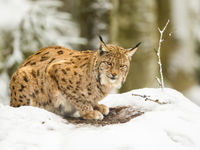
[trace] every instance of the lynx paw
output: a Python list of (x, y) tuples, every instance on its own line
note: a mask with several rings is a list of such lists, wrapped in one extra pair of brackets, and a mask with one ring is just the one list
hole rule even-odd
[(102, 104), (98, 105), (97, 104), (97, 109), (104, 115), (108, 115), (109, 113), (109, 108), (106, 106)]
[(92, 111), (88, 113), (83, 116), (83, 119), (88, 119), (101, 120), (104, 118), (103, 116), (99, 111), (95, 110), (93, 111)]

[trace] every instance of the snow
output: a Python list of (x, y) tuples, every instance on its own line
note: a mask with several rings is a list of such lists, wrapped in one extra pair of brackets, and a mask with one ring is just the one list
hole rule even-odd
[(11, 29), (16, 27), (20, 22), (24, 16), (30, 8), (30, 5), (28, 1), (26, 0), (20, 0), (20, 2), (15, 0), (0, 0), (0, 19), (0, 28), (2, 28), (6, 29), (11, 28)]
[[(180, 150), (200, 150), (200, 108), (182, 95), (182, 94), (174, 90), (165, 88), (163, 93), (160, 89), (143, 89), (135, 90), (122, 94), (111, 94), (105, 98), (102, 102), (103, 103), (110, 107), (125, 105), (130, 105), (137, 110), (144, 111), (144, 114), (123, 124), (117, 124), (97, 127), (90, 125), (74, 125), (69, 123), (60, 117), (54, 114), (41, 109), (28, 106), (24, 107), (14, 108), (1, 104), (0, 105), (0, 150), (7, 150), (61, 150), (65, 149), (70, 150), (88, 150), (92, 149), (99, 150), (134, 150)], [(132, 94), (137, 95), (139, 94), (144, 95), (153, 101), (158, 99), (161, 104), (148, 100), (139, 96), (133, 96)]]
[(9, 88), (9, 78), (6, 72), (4, 72), (0, 74), (0, 105), (1, 103), (4, 104), (8, 104), (9, 102), (8, 98)]

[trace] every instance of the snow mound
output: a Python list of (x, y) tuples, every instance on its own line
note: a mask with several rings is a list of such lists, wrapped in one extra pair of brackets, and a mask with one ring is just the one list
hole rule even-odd
[(97, 126), (81, 124), (77, 125), (73, 125), (66, 120), (54, 114), (41, 109), (28, 106), (18, 108), (14, 108), (0, 104), (0, 150), (65, 150), (63, 149), (71, 150), (95, 150), (127, 150), (131, 149), (138, 150), (183, 150), (200, 150), (200, 108), (182, 95), (181, 93), (171, 89), (165, 89), (163, 93), (160, 89), (138, 89), (140, 90), (135, 90), (122, 94), (111, 94), (105, 98), (102, 102), (103, 103), (110, 107), (129, 106), (139, 111), (144, 112), (145, 113), (123, 124), (116, 124), (104, 126)]

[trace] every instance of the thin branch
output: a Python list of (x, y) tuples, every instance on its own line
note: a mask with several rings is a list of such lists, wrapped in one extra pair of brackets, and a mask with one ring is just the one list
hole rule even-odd
[(156, 79), (160, 87), (162, 87), (160, 79), (157, 77), (156, 78)]
[(157, 54), (157, 50), (154, 48), (155, 53)]
[(145, 101), (151, 101), (162, 105), (163, 104), (168, 104), (165, 102), (161, 102), (157, 99), (155, 99), (155, 100), (150, 98), (150, 96), (137, 94), (132, 94), (132, 96), (136, 96), (141, 97), (145, 99)]
[(165, 86), (164, 83), (163, 74), (162, 69), (162, 65), (160, 55), (161, 45), (164, 40), (163, 38), (163, 34), (167, 27), (170, 21), (169, 19), (166, 24), (162, 30), (159, 28), (158, 27), (159, 34), (160, 32), (160, 37), (158, 47), (159, 48), (155, 51), (158, 53), (156, 53), (158, 58), (158, 62), (160, 74), (160, 80), (157, 79), (157, 81), (161, 81), (159, 83), (159, 86), (160, 84), (163, 91)]

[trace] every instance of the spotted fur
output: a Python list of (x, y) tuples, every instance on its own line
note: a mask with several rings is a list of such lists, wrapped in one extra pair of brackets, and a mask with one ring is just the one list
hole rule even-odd
[(43, 48), (28, 58), (18, 69), (13, 75), (10, 81), (11, 99), (10, 105), (14, 107), (29, 105), (39, 107), (63, 116), (81, 117), (85, 119), (103, 119), (103, 115), (107, 115), (109, 113), (109, 109), (104, 105), (99, 105), (98, 102), (104, 98), (109, 92), (115, 88), (119, 88), (126, 78), (129, 69), (131, 57), (138, 47), (128, 50), (117, 46), (106, 44), (101, 40), (99, 49), (95, 52), (90, 50), (82, 51), (77, 51), (58, 46)]

